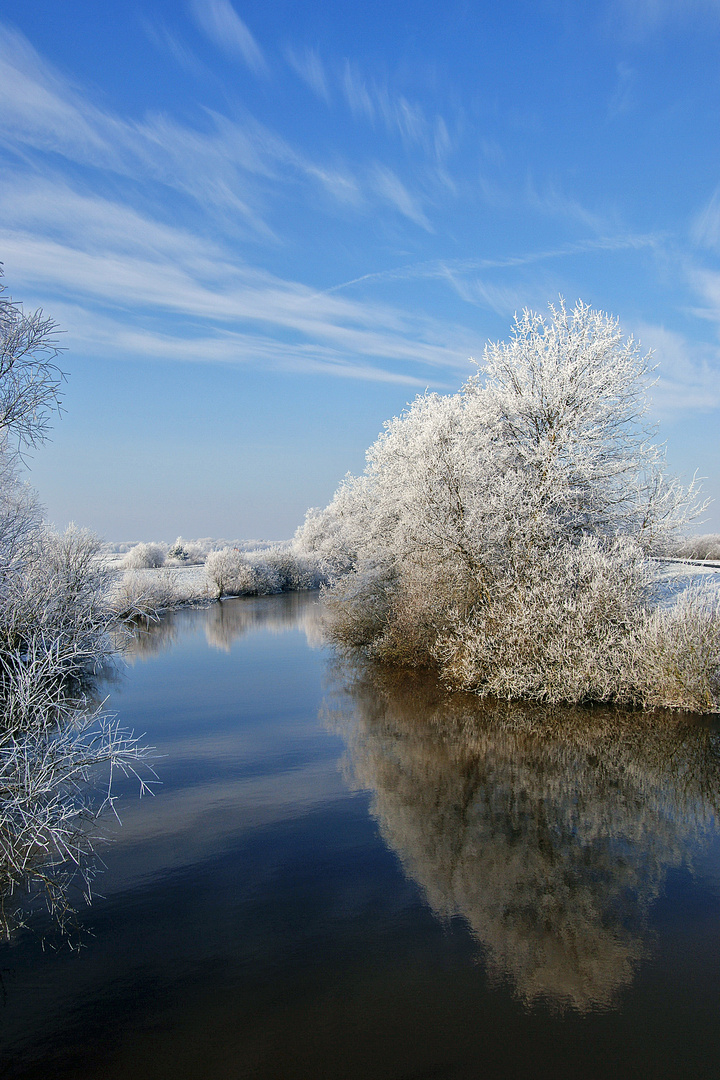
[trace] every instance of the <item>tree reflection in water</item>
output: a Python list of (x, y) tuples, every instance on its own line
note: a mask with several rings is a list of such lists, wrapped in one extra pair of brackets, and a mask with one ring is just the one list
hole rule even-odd
[[(113, 805), (113, 773), (136, 777), (141, 795), (157, 777), (149, 761), (153, 750), (121, 727), (114, 717), (104, 714), (101, 703), (92, 709), (87, 699), (63, 698), (59, 688), (56, 713), (51, 722), (22, 730), (0, 732), (0, 938), (8, 940), (43, 907), (50, 915), (49, 932), (72, 933), (77, 899), (90, 904), (92, 882), (97, 872), (96, 847), (107, 838), (95, 829), (98, 821)], [(72, 936), (67, 936), (71, 948), (77, 943)]]
[(209, 647), (228, 652), (235, 641), (252, 632), (260, 630), (278, 633), (299, 629), (303, 632), (310, 648), (318, 648), (324, 644), (322, 608), (319, 603), (308, 602), (308, 591), (261, 598), (230, 598), (212, 604), (202, 609), (188, 608), (167, 612), (157, 621), (143, 619), (136, 622), (132, 634), (119, 644), (124, 659), (131, 664), (151, 657), (167, 650), (176, 644), (183, 629), (189, 630), (200, 621)]
[(310, 647), (317, 648), (324, 644), (322, 625), (322, 609), (319, 603), (307, 603), (307, 593), (286, 593), (270, 598), (234, 598), (216, 603), (208, 609), (205, 631), (207, 643), (214, 648), (229, 651), (233, 642), (251, 631), (262, 630), (278, 634), (297, 629), (303, 632)]
[(430, 678), (338, 664), (339, 686), (328, 720), (346, 741), (349, 782), (372, 791), (372, 810), (386, 843), (397, 853), (407, 874), (421, 886), (433, 911), (442, 919), (461, 915), (482, 947), (490, 976), (509, 980), (528, 1007), (543, 1000), (556, 1010), (612, 1008), (649, 950), (646, 916), (670, 869), (688, 859), (691, 846), (708, 835), (720, 798), (720, 732), (669, 713), (624, 713), (606, 708), (583, 709), (482, 702), (470, 695), (448, 695)]

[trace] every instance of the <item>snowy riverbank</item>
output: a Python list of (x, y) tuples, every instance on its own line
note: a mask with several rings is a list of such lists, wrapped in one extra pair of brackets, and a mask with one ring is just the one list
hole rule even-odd
[[(106, 565), (113, 575), (111, 594), (114, 603), (133, 596), (156, 601), (157, 611), (184, 605), (209, 603), (217, 600), (217, 587), (210, 581), (204, 564), (172, 566), (167, 565), (160, 568), (126, 569), (122, 567), (123, 555), (106, 557)], [(656, 559), (660, 606), (671, 606), (682, 593), (691, 588), (709, 589), (717, 592), (720, 600), (720, 561), (705, 562), (670, 558)]]

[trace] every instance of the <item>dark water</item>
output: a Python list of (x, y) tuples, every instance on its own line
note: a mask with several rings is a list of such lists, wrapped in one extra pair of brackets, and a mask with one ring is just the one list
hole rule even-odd
[(40, 912), (1, 950), (0, 1077), (94, 1079), (359, 1078), (717, 1077), (720, 1073), (720, 848), (714, 814), (720, 800), (720, 734), (715, 726), (661, 715), (623, 717), (609, 711), (484, 706), (465, 696), (445, 697), (431, 681), (342, 667), (322, 645), (315, 595), (240, 600), (173, 615), (137, 646), (128, 671), (110, 691), (119, 716), (158, 748), (161, 783), (154, 798), (140, 801), (130, 780), (119, 785), (122, 828), (105, 825), (113, 835), (92, 907), (79, 909), (74, 952)]

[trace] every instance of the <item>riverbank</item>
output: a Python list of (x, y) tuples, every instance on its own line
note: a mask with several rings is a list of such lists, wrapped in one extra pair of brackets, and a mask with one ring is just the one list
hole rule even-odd
[(692, 588), (709, 589), (720, 592), (720, 561), (707, 561), (673, 558), (654, 559), (658, 569), (657, 577), (660, 584), (659, 606), (670, 606), (675, 603), (681, 594)]
[(209, 553), (206, 563), (165, 565), (151, 568), (127, 568), (122, 555), (106, 557), (105, 565), (110, 575), (109, 602), (118, 617), (127, 618), (135, 614), (158, 613), (180, 607), (205, 605), (227, 596), (262, 596), (290, 592), (302, 592), (318, 588), (325, 577), (314, 562), (299, 558), (291, 551), (278, 548), (274, 550), (245, 552), (229, 549)]
[[(196, 606), (213, 602), (218, 599), (216, 586), (210, 581), (204, 564), (165, 566), (159, 568), (127, 569), (122, 566), (123, 555), (113, 555), (104, 559), (105, 565), (112, 575), (110, 590), (111, 601), (115, 608), (124, 600), (134, 595), (136, 599), (157, 600), (156, 611), (162, 611), (184, 606)], [(708, 588), (720, 592), (720, 561), (706, 561), (672, 558), (653, 559), (657, 567), (657, 579), (659, 583), (659, 606), (666, 607), (675, 603), (681, 594), (692, 588)]]
[(216, 591), (212, 588), (204, 564), (175, 566), (165, 566), (158, 568), (128, 569), (122, 567), (122, 557), (105, 562), (111, 576), (108, 592), (109, 603), (119, 616), (127, 616), (134, 611), (138, 613), (159, 612), (185, 606), (196, 606), (209, 603), (216, 599)]

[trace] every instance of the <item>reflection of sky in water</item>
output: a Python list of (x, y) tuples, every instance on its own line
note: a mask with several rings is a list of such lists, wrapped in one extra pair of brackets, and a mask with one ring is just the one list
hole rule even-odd
[(720, 1051), (716, 1009), (719, 988), (718, 844), (709, 823), (717, 795), (716, 735), (659, 718), (636, 717), (619, 733), (609, 712), (576, 715), (504, 707), (489, 713), (464, 697), (446, 698), (424, 680), (396, 681), (338, 669), (322, 646), (316, 595), (235, 600), (196, 611), (180, 611), (153, 629), (111, 689), (111, 708), (158, 748), (161, 783), (155, 798), (139, 801), (132, 782), (119, 784), (122, 828), (114, 828), (93, 908), (80, 914), (93, 933), (81, 955), (41, 949), (32, 933), (20, 934), (4, 954), (1, 1061), (7, 1077), (158, 1078), (306, 1078), (443, 1077), (697, 1075)]

